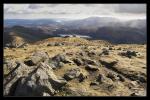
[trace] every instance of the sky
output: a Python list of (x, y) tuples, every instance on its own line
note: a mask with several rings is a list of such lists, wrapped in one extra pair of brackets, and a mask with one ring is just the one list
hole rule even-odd
[(4, 4), (4, 19), (39, 19), (58, 18), (63, 18), (76, 19), (80, 19), (90, 17), (113, 17), (126, 20), (135, 19), (146, 19), (146, 4)]

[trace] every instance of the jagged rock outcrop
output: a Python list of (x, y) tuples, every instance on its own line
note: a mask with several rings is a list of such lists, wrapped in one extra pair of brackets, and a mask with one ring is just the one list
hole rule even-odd
[[(45, 63), (44, 64), (41, 60), (40, 63), (36, 66), (31, 66), (33, 67), (28, 66), (23, 63), (19, 61), (20, 62), (16, 62), (17, 64), (17, 66), (13, 69), (5, 76), (4, 85), (4, 95), (15, 96), (43, 96), (43, 93), (46, 93), (50, 95), (54, 95), (55, 94), (55, 90), (59, 89), (66, 84), (66, 82), (63, 78), (59, 78), (54, 74), (53, 70), (50, 66)], [(39, 56), (39, 55), (44, 58), (48, 58), (48, 56), (47, 55), (43, 55), (41, 56), (42, 53), (37, 53), (33, 55), (35, 56)]]
[(55, 90), (60, 88), (61, 87), (66, 84), (65, 80), (63, 81), (58, 79), (49, 66), (43, 63), (39, 63), (41, 64), (34, 70), (30, 74), (28, 77), (22, 78), (20, 80), (15, 91), (15, 94), (13, 95), (20, 96), (42, 96), (44, 92), (45, 92), (50, 95), (53, 95), (55, 92)]

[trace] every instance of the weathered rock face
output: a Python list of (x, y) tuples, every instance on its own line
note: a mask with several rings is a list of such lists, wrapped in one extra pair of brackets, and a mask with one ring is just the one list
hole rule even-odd
[(15, 66), (16, 68), (17, 63), (16, 65), (15, 61), (11, 60), (4, 60), (3, 65), (4, 63), (4, 70), (5, 68), (9, 71), (12, 70)]
[(17, 87), (15, 91), (15, 94), (13, 95), (18, 96), (42, 96), (42, 95), (44, 91), (47, 92), (49, 93), (47, 94), (53, 95), (55, 91), (52, 87), (52, 86), (49, 81), (48, 79), (48, 75), (40, 68), (37, 69), (33, 71), (37, 71), (32, 75), (30, 76), (25, 78), (21, 78), (21, 79), (18, 83)]
[(3, 84), (4, 84), (4, 95), (13, 95), (13, 93), (12, 91), (14, 91), (15, 86), (16, 88), (17, 80), (21, 77), (27, 76), (30, 71), (32, 71), (32, 69), (30, 70), (28, 70), (28, 66), (27, 66), (24, 64), (20, 62), (17, 62), (17, 66), (13, 69), (5, 76)]
[(52, 68), (48, 65), (44, 63), (40, 62), (38, 66), (34, 66), (30, 67), (20, 62), (17, 62), (17, 66), (11, 71), (9, 75), (8, 74), (4, 81), (4, 95), (19, 96), (43, 96), (43, 93), (46, 93), (50, 95), (54, 95), (55, 94), (55, 90), (59, 89), (66, 84), (66, 81), (63, 79), (59, 79), (53, 72)]
[(64, 85), (66, 84), (66, 82), (58, 79), (53, 72), (51, 68), (47, 65), (43, 63), (42, 63), (32, 72), (31, 72), (29, 76), (25, 78), (22, 78), (19, 82), (15, 92), (16, 97), (17, 96), (42, 96), (44, 92), (49, 93), (47, 94), (52, 95), (54, 94), (56, 89), (58, 89)]

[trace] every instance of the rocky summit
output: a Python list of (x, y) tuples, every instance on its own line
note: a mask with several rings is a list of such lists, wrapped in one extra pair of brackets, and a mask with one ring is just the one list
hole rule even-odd
[(4, 48), (3, 69), (4, 69), (3, 82), (3, 95), (6, 96), (146, 96), (147, 84), (147, 77), (146, 52), (146, 45), (134, 44), (112, 44), (106, 41), (90, 40), (85, 39), (76, 37), (72, 37), (58, 38), (55, 37), (36, 42), (37, 43), (29, 43), (23, 47), (16, 46)]

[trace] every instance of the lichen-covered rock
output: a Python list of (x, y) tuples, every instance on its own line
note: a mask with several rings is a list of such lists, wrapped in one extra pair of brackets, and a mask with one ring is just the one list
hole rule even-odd
[(36, 51), (38, 52), (34, 52), (32, 56), (31, 56), (29, 60), (25, 61), (25, 65), (26, 64), (29, 66), (31, 66), (39, 64), (41, 62), (43, 62), (49, 59), (48, 53), (41, 51)]
[(68, 81), (73, 79), (79, 77), (80, 73), (80, 69), (78, 68), (74, 69), (71, 69), (67, 71), (64, 75), (64, 78)]

